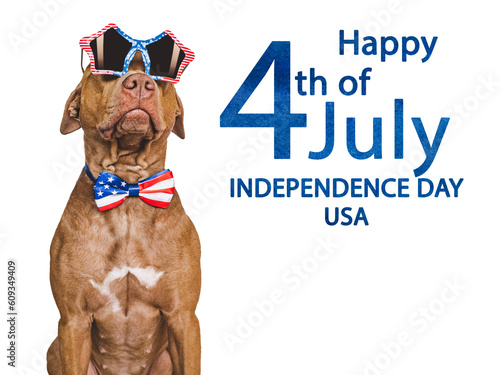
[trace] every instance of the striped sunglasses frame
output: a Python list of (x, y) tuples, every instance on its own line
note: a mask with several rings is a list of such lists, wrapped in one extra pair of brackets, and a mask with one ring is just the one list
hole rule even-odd
[[(110, 23), (100, 31), (89, 36), (81, 38), (79, 45), (82, 49), (82, 63), (83, 61), (83, 50), (89, 55), (91, 72), (97, 75), (102, 74), (107, 75), (122, 76), (127, 73), (130, 64), (136, 52), (140, 50), (145, 67), (145, 73), (149, 75), (152, 79), (176, 83), (178, 82), (182, 73), (188, 64), (193, 61), (195, 56), (193, 52), (182, 44), (178, 40), (171, 31), (167, 30), (153, 38), (145, 40), (141, 40), (133, 39), (125, 33), (114, 23)], [(124, 59), (122, 70), (102, 69), (98, 69), (98, 66), (102, 68), (104, 56), (104, 34), (111, 29), (114, 29), (117, 33), (131, 45)], [(167, 51), (162, 57), (171, 61), (162, 61), (169, 66), (167, 74), (150, 73), (152, 64), (148, 47), (163, 38), (169, 38), (173, 41), (171, 51)], [(94, 50), (98, 53), (95, 57)], [(93, 41), (97, 42), (91, 45)]]

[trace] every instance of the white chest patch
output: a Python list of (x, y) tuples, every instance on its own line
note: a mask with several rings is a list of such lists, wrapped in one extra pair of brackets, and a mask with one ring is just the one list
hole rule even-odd
[(124, 266), (126, 267), (119, 268), (115, 267), (107, 274), (101, 285), (91, 279), (90, 282), (94, 288), (98, 290), (102, 295), (107, 297), (113, 308), (113, 312), (117, 312), (121, 310), (119, 301), (115, 294), (111, 292), (111, 283), (116, 280), (120, 280), (130, 273), (135, 276), (142, 286), (148, 289), (155, 285), (163, 274), (163, 272), (157, 272), (154, 268), (150, 266), (146, 268), (132, 267)]

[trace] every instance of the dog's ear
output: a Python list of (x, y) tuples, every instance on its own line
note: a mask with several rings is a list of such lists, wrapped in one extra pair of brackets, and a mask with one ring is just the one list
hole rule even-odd
[(81, 126), (79, 115), (82, 84), (80, 82), (73, 92), (70, 95), (66, 103), (60, 127), (61, 134), (68, 134), (80, 128)]
[(184, 115), (184, 111), (182, 103), (179, 97), (176, 92), (176, 97), (178, 108), (176, 115), (175, 123), (172, 132), (175, 134), (180, 138), (183, 139), (185, 138), (185, 134), (183, 121)]

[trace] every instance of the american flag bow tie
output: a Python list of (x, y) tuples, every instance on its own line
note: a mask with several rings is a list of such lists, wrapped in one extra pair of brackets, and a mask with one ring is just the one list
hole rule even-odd
[(95, 195), (95, 199), (97, 206), (100, 211), (105, 211), (118, 206), (128, 197), (140, 197), (140, 199), (152, 206), (164, 208), (168, 207), (175, 191), (173, 175), (171, 171), (167, 169), (148, 178), (140, 181), (136, 184), (129, 184), (117, 176), (105, 171), (100, 174), (95, 183), (94, 189)]

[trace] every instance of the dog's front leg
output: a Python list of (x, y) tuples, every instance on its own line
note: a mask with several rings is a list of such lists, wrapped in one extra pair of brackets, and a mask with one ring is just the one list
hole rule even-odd
[(62, 371), (62, 375), (86, 375), (88, 370), (91, 352), (91, 329), (92, 321), (90, 316), (79, 314), (81, 315), (62, 316), (59, 322), (58, 328), (59, 348)]
[(167, 321), (169, 333), (169, 343), (168, 345), (174, 369), (174, 375), (199, 375), (201, 370), (200, 368), (201, 356), (201, 346), (199, 322), (194, 312), (174, 312), (167, 317)]

